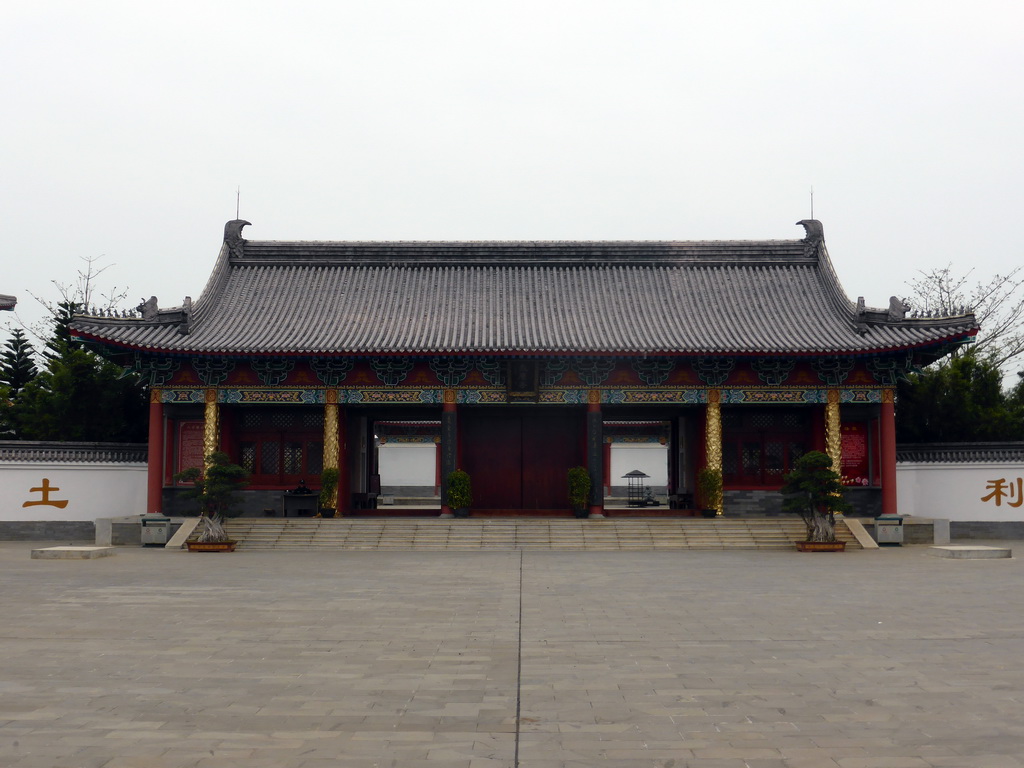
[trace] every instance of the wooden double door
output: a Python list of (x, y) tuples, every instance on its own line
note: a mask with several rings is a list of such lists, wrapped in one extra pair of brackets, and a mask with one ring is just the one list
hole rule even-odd
[(471, 476), (475, 510), (569, 510), (567, 474), (570, 467), (585, 464), (585, 410), (572, 408), (512, 406), (504, 408), (466, 407), (459, 410), (460, 453), (462, 466)]

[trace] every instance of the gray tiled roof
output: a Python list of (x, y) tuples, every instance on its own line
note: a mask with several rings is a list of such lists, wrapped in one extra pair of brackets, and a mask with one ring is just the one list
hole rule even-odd
[(605, 353), (629, 355), (666, 354), (858, 354), (934, 346), (976, 332), (974, 315), (937, 319), (891, 319), (886, 310), (866, 309), (851, 302), (840, 288), (822, 242), (808, 224), (808, 239), (787, 241), (647, 242), (296, 242), (246, 241), (239, 236), (243, 222), (229, 222), (220, 258), (200, 299), (173, 309), (149, 308), (141, 319), (79, 317), (74, 324), (76, 334), (114, 346), (184, 354), (504, 354)]
[(1024, 461), (1024, 442), (970, 443), (963, 443), (899, 444), (896, 451), (898, 462), (931, 463), (973, 463), (1020, 462)]
[(15, 296), (0, 294), (0, 310), (13, 310), (16, 305), (17, 301)]
[(59, 462), (146, 463), (148, 446), (144, 444), (124, 443), (25, 441), (0, 441), (0, 462), (36, 463)]

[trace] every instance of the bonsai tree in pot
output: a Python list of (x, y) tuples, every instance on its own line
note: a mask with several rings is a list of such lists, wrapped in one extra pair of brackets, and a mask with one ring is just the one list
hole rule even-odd
[(796, 513), (802, 518), (807, 530), (807, 543), (836, 543), (835, 522), (835, 512), (849, 512), (850, 506), (843, 496), (843, 487), (840, 475), (832, 469), (832, 458), (823, 452), (811, 451), (797, 459), (794, 470), (785, 476), (785, 483), (780, 492), (787, 497), (783, 505), (784, 511)]
[(340, 514), (337, 504), (337, 492), (340, 474), (338, 468), (325, 468), (321, 474), (321, 488), (319, 496), (319, 507), (323, 510), (334, 510), (334, 516), (339, 518)]
[(214, 452), (207, 457), (208, 465), (204, 470), (195, 467), (189, 468), (175, 475), (174, 480), (193, 484), (186, 495), (197, 501), (201, 529), (197, 540), (202, 543), (229, 542), (230, 540), (223, 528), (224, 519), (240, 515), (241, 511), (234, 508), (237, 491), (247, 484), (248, 475), (242, 467), (231, 462), (227, 454), (222, 452)]
[(568, 470), (568, 487), (569, 501), (575, 517), (580, 518), (587, 518), (589, 514), (589, 505), (591, 489), (591, 479), (588, 471), (583, 466), (576, 466)]
[(704, 467), (698, 472), (697, 481), (697, 494), (704, 517), (717, 517), (723, 498), (723, 480), (721, 470), (709, 467)]
[(452, 472), (448, 475), (447, 482), (446, 504), (452, 510), (455, 517), (465, 518), (469, 516), (469, 509), (472, 504), (472, 492), (470, 475), (463, 470), (459, 469)]

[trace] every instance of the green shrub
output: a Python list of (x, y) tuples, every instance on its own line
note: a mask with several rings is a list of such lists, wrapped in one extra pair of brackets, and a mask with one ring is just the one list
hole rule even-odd
[(469, 474), (463, 470), (455, 470), (448, 475), (447, 482), (446, 505), (452, 509), (466, 509), (472, 506), (472, 497), (471, 480)]
[(591, 481), (589, 473), (583, 466), (576, 466), (568, 470), (568, 492), (570, 505), (573, 510), (580, 510), (587, 509), (589, 505), (591, 490)]

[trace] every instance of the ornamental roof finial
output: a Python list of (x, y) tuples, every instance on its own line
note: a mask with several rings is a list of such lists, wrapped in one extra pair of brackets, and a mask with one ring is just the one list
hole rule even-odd
[(816, 245), (824, 241), (823, 227), (820, 221), (813, 219), (805, 219), (797, 222), (798, 225), (802, 225), (805, 229), (805, 236), (804, 240), (810, 245)]
[(227, 245), (232, 256), (236, 256), (241, 255), (243, 245), (245, 241), (242, 237), (242, 229), (251, 223), (245, 220), (236, 219), (226, 222), (224, 230), (224, 243)]

